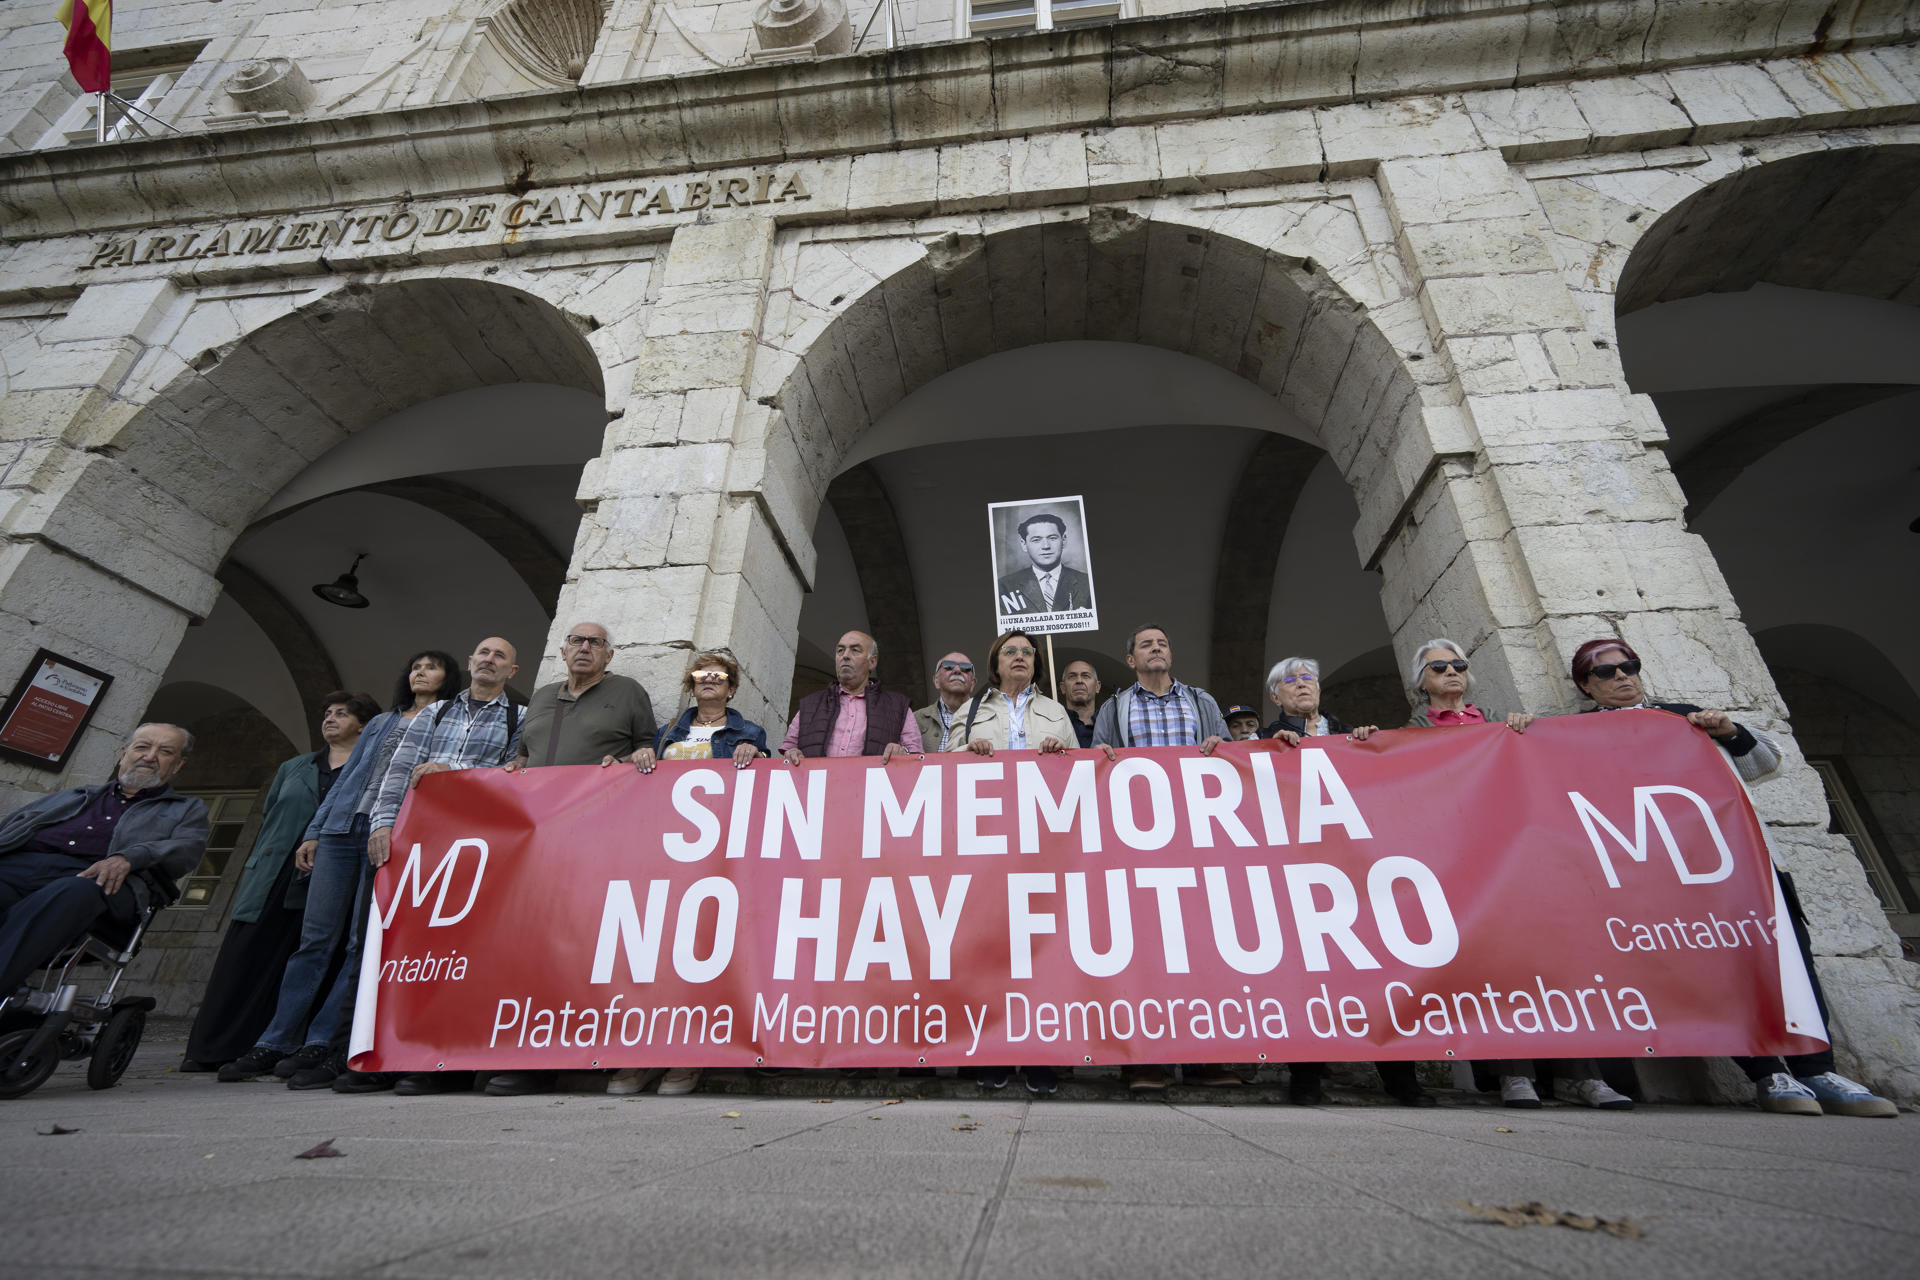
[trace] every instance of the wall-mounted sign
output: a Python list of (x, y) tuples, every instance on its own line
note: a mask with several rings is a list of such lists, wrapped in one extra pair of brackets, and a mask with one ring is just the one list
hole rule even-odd
[(93, 269), (302, 253), (325, 257), (352, 256), (359, 245), (374, 253), (386, 249), (417, 250), (438, 244), (517, 243), (636, 225), (644, 221), (809, 200), (812, 194), (798, 170), (746, 170), (645, 182), (509, 192), (444, 203), (406, 203), (177, 228), (162, 234), (137, 233), (100, 240), (83, 267)]
[(51, 771), (60, 771), (112, 682), (112, 676), (43, 649), (38, 650), (9, 697), (0, 726), (0, 756)]

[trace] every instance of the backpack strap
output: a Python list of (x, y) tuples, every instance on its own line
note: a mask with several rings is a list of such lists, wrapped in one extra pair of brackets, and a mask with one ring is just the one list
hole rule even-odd
[[(519, 708), (509, 695), (505, 712), (506, 720), (506, 744), (511, 745), (519, 722)], [(435, 710), (432, 726), (436, 731), (454, 704), (454, 699), (443, 699)]]
[(968, 707), (968, 711), (962, 735), (962, 742), (963, 746), (971, 741), (970, 734), (978, 711), (988, 691), (982, 690), (971, 699)]

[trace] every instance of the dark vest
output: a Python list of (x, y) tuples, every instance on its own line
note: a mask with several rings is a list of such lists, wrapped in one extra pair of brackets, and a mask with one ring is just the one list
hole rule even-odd
[[(876, 681), (869, 681), (862, 694), (867, 710), (866, 737), (862, 755), (881, 755), (888, 743), (900, 743), (900, 730), (910, 712), (909, 700), (905, 694), (883, 690)], [(841, 700), (839, 687), (835, 685), (803, 698), (798, 709), (797, 746), (806, 757), (824, 757), (831, 739)]]

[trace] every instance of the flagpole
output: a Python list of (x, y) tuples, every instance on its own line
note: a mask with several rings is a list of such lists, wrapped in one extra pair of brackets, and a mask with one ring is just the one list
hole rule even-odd
[(103, 90), (96, 93), (97, 106), (96, 141), (103, 143), (106, 138), (106, 120), (108, 92)]

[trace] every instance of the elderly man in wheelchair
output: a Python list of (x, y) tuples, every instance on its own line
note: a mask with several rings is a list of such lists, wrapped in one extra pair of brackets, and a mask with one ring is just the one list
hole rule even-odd
[[(209, 836), (209, 816), (203, 801), (174, 792), (169, 784), (192, 750), (193, 736), (178, 725), (139, 725), (120, 758), (115, 779), (105, 785), (73, 788), (41, 797), (0, 819), (0, 1098), (17, 1097), (42, 1084), (62, 1057), (92, 1056), (87, 1079), (96, 1089), (110, 1086), (125, 1069), (137, 1045), (151, 998), (114, 998), (119, 979), (153, 913), (177, 896), (173, 883), (197, 866)], [(91, 1000), (79, 1000), (75, 969), (87, 957), (106, 965), (105, 990)], [(47, 972), (38, 984), (26, 980), (43, 967)]]

